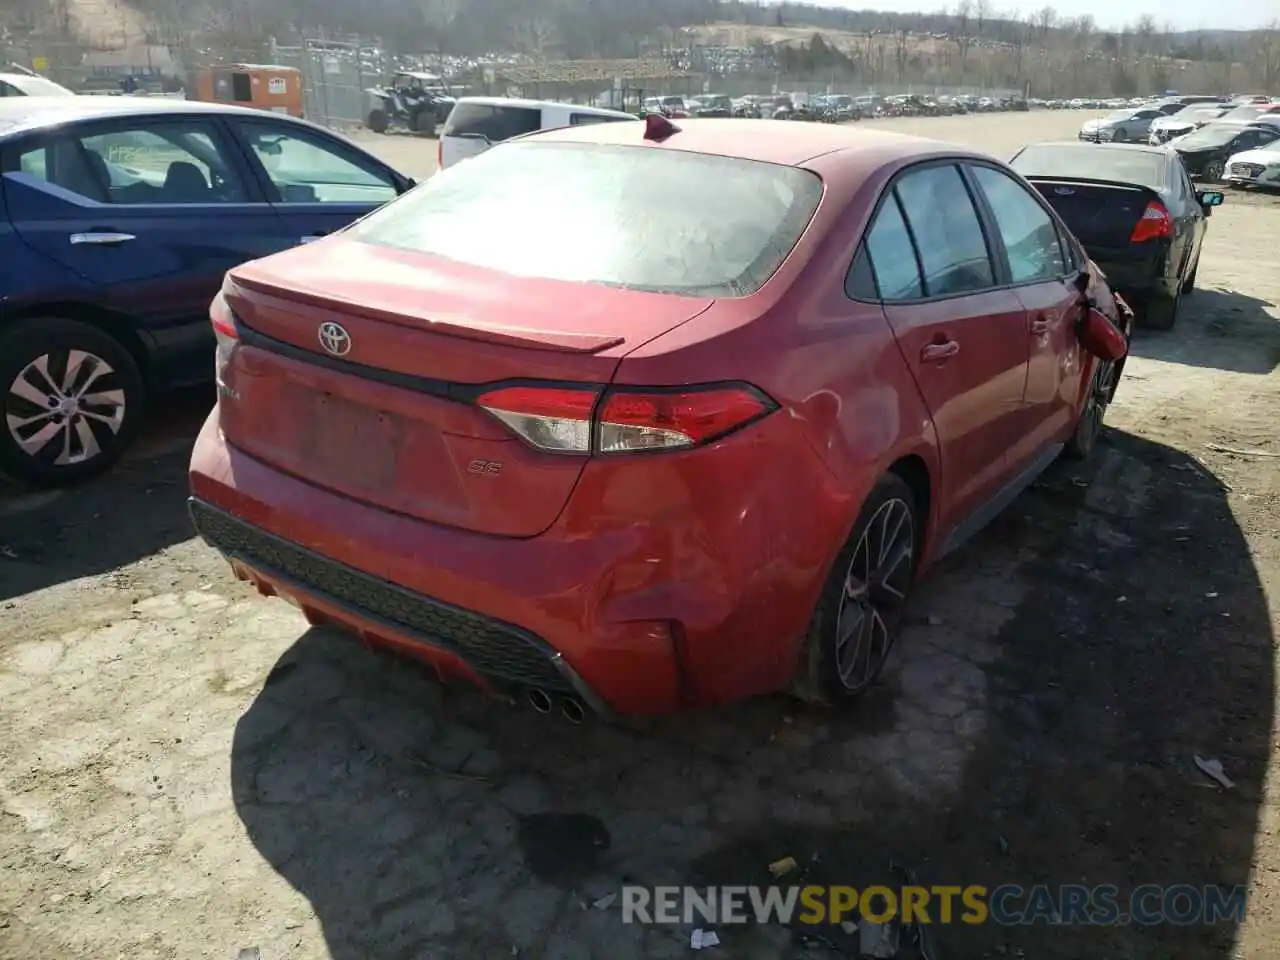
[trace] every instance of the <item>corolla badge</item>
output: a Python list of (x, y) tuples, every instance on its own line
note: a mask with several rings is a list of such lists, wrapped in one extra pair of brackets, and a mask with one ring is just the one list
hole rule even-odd
[(318, 337), (321, 345), (325, 351), (332, 355), (341, 357), (349, 353), (352, 345), (352, 340), (346, 329), (336, 322), (326, 322), (321, 324), (318, 330)]

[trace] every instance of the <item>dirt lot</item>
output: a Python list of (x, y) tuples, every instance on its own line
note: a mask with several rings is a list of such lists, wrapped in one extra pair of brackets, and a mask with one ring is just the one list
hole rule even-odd
[[(1280, 956), (1280, 819), (1268, 786), (1274, 731), (1274, 633), (1280, 618), (1280, 460), (1220, 450), (1280, 450), (1280, 203), (1235, 194), (1213, 218), (1197, 291), (1176, 332), (1139, 338), (1099, 456), (1086, 469), (1058, 467), (919, 589), (910, 626), (881, 688), (847, 716), (805, 711), (779, 698), (659, 724), (645, 734), (551, 720), (434, 683), (415, 667), (308, 625), (289, 605), (251, 597), (191, 534), (184, 510), (186, 452), (208, 396), (179, 397), (139, 451), (107, 479), (59, 496), (0, 490), (0, 957), (25, 960), (230, 958), (257, 946), (264, 960), (420, 958), (666, 958), (689, 951), (689, 929), (623, 926), (617, 910), (588, 906), (624, 882), (767, 883), (766, 864), (789, 854), (816, 883), (890, 879), (889, 861), (910, 865), (923, 883), (1250, 884), (1252, 898), (1244, 927), (947, 927), (934, 929), (935, 957), (1263, 958)], [(1006, 154), (1023, 141), (1071, 135), (1080, 115), (1037, 114), (888, 122)], [(838, 927), (815, 939), (771, 927), (721, 929), (720, 957), (831, 957), (857, 953)], [(433, 142), (381, 137), (377, 147), (410, 173), (430, 172)], [(1194, 768), (1193, 756), (1220, 759), (1236, 787), (1221, 791)]]

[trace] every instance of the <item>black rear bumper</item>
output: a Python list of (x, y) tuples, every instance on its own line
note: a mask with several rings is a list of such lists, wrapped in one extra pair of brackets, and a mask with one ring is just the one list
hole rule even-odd
[(1106, 276), (1108, 285), (1132, 305), (1141, 304), (1156, 299), (1175, 296), (1180, 284), (1174, 266), (1169, 263), (1170, 250), (1166, 249), (1161, 252), (1137, 257), (1117, 251), (1090, 251), (1090, 256)]

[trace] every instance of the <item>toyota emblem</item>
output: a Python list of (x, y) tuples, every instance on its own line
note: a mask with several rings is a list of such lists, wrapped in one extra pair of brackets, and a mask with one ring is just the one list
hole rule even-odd
[(319, 341), (327, 353), (336, 356), (344, 356), (350, 351), (352, 344), (351, 337), (345, 328), (336, 322), (326, 322), (320, 325), (318, 332)]

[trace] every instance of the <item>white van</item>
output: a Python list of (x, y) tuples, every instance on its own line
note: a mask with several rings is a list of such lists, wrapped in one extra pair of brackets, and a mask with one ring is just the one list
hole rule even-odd
[(592, 123), (638, 120), (635, 115), (615, 110), (565, 103), (494, 97), (462, 97), (453, 107), (439, 135), (438, 162), (441, 169), (484, 152), (492, 146), (513, 137), (548, 129)]

